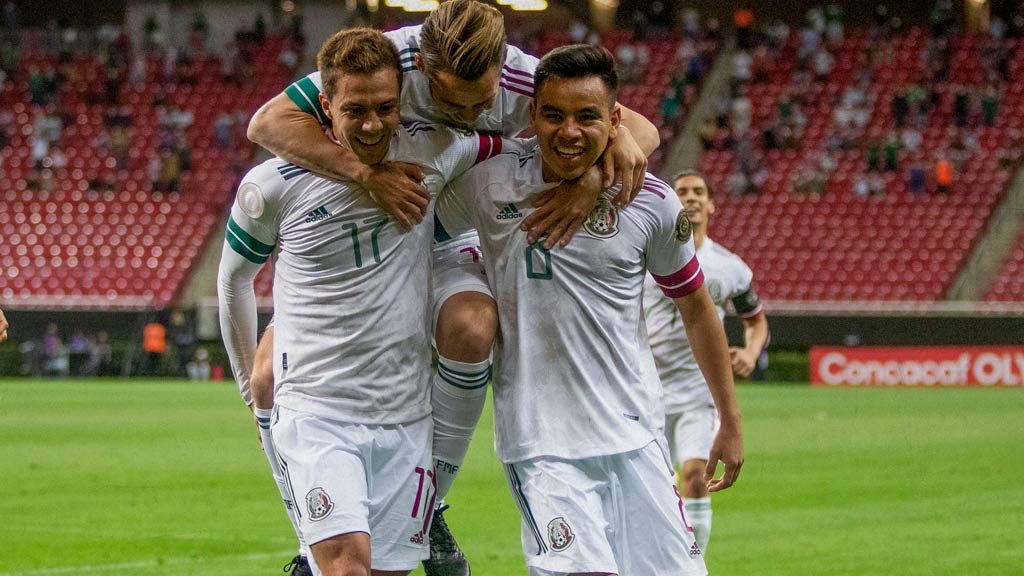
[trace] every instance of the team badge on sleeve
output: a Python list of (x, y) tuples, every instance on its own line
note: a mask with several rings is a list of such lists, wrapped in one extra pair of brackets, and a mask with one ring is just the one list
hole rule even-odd
[(618, 231), (617, 226), (617, 212), (615, 208), (607, 198), (601, 197), (596, 206), (585, 221), (584, 226), (588, 233), (597, 238), (609, 238), (616, 235)]
[(553, 551), (559, 552), (565, 550), (573, 543), (575, 536), (570, 527), (563, 517), (556, 517), (547, 524), (549, 540)]
[(265, 203), (263, 194), (260, 187), (253, 183), (249, 182), (242, 185), (237, 194), (237, 201), (240, 208), (246, 215), (253, 219), (257, 219), (261, 217), (265, 208)]
[(684, 243), (689, 241), (692, 235), (692, 226), (686, 214), (685, 209), (681, 209), (676, 219), (675, 236), (680, 243)]
[(316, 487), (309, 491), (306, 496), (306, 502), (310, 520), (315, 521), (321, 520), (330, 514), (333, 509), (334, 504), (327, 493), (321, 487)]

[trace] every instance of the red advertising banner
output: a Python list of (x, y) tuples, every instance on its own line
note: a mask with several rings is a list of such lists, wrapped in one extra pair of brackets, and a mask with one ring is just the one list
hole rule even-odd
[(1024, 347), (982, 347), (812, 347), (810, 357), (811, 383), (820, 386), (884, 386), (939, 387), (976, 386), (995, 387), (1024, 387)]

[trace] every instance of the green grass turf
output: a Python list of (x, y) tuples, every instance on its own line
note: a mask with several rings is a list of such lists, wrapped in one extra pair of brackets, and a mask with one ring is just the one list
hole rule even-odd
[[(743, 386), (739, 389), (745, 416), (748, 460), (738, 485), (714, 499), (714, 529), (708, 562), (713, 575), (1016, 575), (1024, 573), (1024, 398), (1021, 390), (816, 389), (804, 386)], [(257, 576), (277, 574), (294, 552), (292, 535), (257, 443), (255, 427), (232, 385), (109, 381), (54, 382), (0, 380), (0, 576), (69, 574)], [(449, 501), (448, 519), (479, 576), (525, 574), (519, 550), (518, 518), (491, 450), (490, 415), (486, 413), (469, 458)]]

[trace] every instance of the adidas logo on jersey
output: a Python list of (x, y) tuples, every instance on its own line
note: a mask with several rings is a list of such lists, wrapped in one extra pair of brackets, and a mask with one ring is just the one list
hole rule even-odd
[(499, 220), (511, 220), (518, 219), (523, 217), (522, 213), (518, 210), (514, 204), (509, 203), (497, 213), (496, 218)]
[(700, 556), (701, 555), (701, 551), (697, 543), (696, 542), (690, 547), (689, 554), (692, 557)]
[(309, 213), (305, 219), (305, 223), (317, 222), (325, 220), (330, 218), (334, 215), (327, 211), (325, 207), (322, 206)]

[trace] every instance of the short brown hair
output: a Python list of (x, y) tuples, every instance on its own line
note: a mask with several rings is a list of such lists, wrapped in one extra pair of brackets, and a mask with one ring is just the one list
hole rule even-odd
[(502, 13), (494, 7), (475, 0), (447, 0), (426, 17), (420, 31), (420, 48), (426, 72), (429, 76), (438, 71), (448, 72), (463, 80), (474, 81), (478, 79), (491, 68), (504, 62), (507, 41)]
[(689, 169), (684, 169), (674, 175), (671, 181), (671, 184), (674, 189), (675, 183), (680, 179), (686, 177), (698, 177), (704, 182), (704, 186), (707, 192), (707, 196), (710, 198), (713, 194), (712, 188), (706, 176), (699, 170), (688, 168)]
[(371, 75), (383, 69), (394, 69), (401, 84), (399, 57), (394, 44), (378, 30), (367, 28), (353, 28), (341, 30), (332, 35), (321, 47), (317, 55), (317, 65), (321, 75), (324, 94), (329, 98), (333, 97), (339, 77), (344, 74), (354, 74)]
[(610, 105), (614, 108), (619, 81), (614, 58), (606, 48), (587, 44), (576, 44), (559, 47), (549, 52), (541, 58), (536, 68), (534, 80), (535, 94), (539, 94), (542, 85), (551, 77), (566, 78), (584, 78), (590, 76), (597, 76), (605, 86), (609, 94)]

